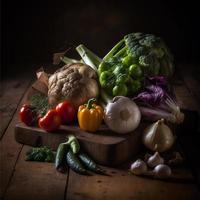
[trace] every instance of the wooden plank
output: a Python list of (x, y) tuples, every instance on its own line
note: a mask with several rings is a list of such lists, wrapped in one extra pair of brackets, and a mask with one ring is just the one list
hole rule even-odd
[(25, 161), (25, 153), (31, 148), (28, 146), (24, 146), (21, 153), (16, 165), (14, 174), (11, 182), (5, 196), (4, 200), (15, 200), (22, 199), (20, 200), (26, 199), (33, 200), (37, 199), (38, 200), (46, 200), (44, 199), (53, 200), (64, 200), (65, 191), (67, 180), (67, 173), (65, 174), (59, 173), (55, 168), (53, 163), (35, 162)]
[(198, 134), (194, 134), (193, 137), (188, 136), (188, 135), (181, 137), (180, 136), (179, 142), (182, 146), (182, 148), (186, 157), (188, 161), (188, 163), (193, 172), (194, 177), (196, 181), (199, 185), (200, 187), (200, 160), (196, 158), (200, 157), (199, 156), (200, 137), (200, 135)]
[(186, 109), (200, 111), (200, 106), (198, 102), (195, 98), (192, 93), (186, 86), (183, 80), (179, 74), (178, 75), (178, 71), (175, 78), (175, 79), (173, 83), (174, 84), (174, 88), (176, 95), (179, 106), (183, 109)]
[(1, 121), (0, 128), (0, 137), (1, 139), (3, 135), (16, 110), (19, 103), (25, 91), (29, 85), (30, 84), (30, 80), (26, 77), (28, 76), (23, 74), (19, 76), (18, 77), (18, 78), (13, 79), (9, 78), (11, 79), (2, 80), (1, 83), (1, 88), (0, 103), (1, 101), (0, 108), (0, 117)]
[(200, 101), (200, 86), (199, 88), (200, 80), (200, 73), (199, 66), (195, 65), (185, 65), (183, 66), (179, 65), (178, 68), (180, 74), (186, 86), (195, 97)]
[[(19, 110), (21, 106), (27, 97), (25, 96), (28, 94), (27, 91), (23, 98), (18, 107), (15, 114), (10, 123), (0, 143), (0, 158), (1, 162), (0, 169), (0, 178), (1, 176), (0, 183), (0, 197), (3, 197), (3, 195), (5, 192), (13, 173), (14, 168), (20, 152), (22, 148), (22, 144), (20, 144), (15, 141), (14, 134), (14, 130), (15, 124), (19, 122), (18, 115)], [(23, 94), (23, 93), (24, 92), (20, 93)]]
[(78, 175), (72, 171), (70, 171), (69, 176), (68, 186), (66, 195), (66, 199), (80, 200), (81, 199), (93, 200), (93, 199), (97, 200), (104, 199), (104, 200), (121, 199), (154, 200), (179, 200), (195, 200), (200, 198), (200, 194), (196, 185), (192, 184), (174, 183), (157, 180), (154, 180), (135, 176), (128, 173), (127, 170), (106, 168), (109, 176), (96, 175), (90, 176), (82, 176)]
[(179, 125), (178, 127), (182, 132), (182, 134), (186, 134), (191, 135), (191, 131), (197, 131), (199, 128), (199, 122), (200, 105), (198, 101), (194, 96), (190, 90), (186, 87), (185, 83), (182, 78), (178, 71), (173, 82), (174, 86), (175, 93), (177, 98), (178, 104), (185, 114), (185, 118), (184, 123)]
[[(34, 127), (28, 127), (22, 123), (18, 123), (15, 128), (15, 137), (17, 141), (26, 144), (34, 146), (38, 146), (43, 145), (48, 146), (55, 151), (60, 143), (66, 141), (67, 135), (72, 134), (76, 135), (82, 147), (96, 162), (104, 165), (111, 166), (118, 165), (128, 160), (132, 156), (138, 153), (141, 146), (141, 132), (143, 125), (142, 125), (137, 129), (133, 132), (126, 134), (116, 134), (109, 130), (107, 126), (103, 125), (101, 127), (95, 134), (85, 131), (81, 130), (78, 126), (63, 126), (53, 133), (48, 133), (40, 128)], [(109, 155), (112, 155), (112, 160), (111, 158)]]
[[(187, 120), (187, 125), (182, 127), (182, 130), (184, 130), (183, 134), (180, 134), (179, 141), (186, 157), (189, 164), (191, 168), (197, 183), (200, 187), (200, 163), (198, 159), (197, 159), (199, 152), (199, 148), (200, 142), (199, 144), (200, 120), (200, 103), (199, 105), (200, 97), (200, 91), (199, 87), (200, 83), (200, 73), (199, 68), (198, 66), (186, 65), (183, 66), (181, 65), (178, 66), (178, 71), (177, 75), (179, 76), (179, 84), (180, 85), (176, 84), (176, 92), (180, 101), (181, 107), (184, 107), (197, 112), (193, 114), (193, 119)], [(178, 89), (182, 87), (182, 90)]]

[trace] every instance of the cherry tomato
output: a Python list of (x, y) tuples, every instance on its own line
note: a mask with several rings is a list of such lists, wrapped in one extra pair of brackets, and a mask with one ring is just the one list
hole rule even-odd
[(68, 101), (64, 101), (60, 103), (56, 106), (56, 110), (61, 117), (62, 123), (63, 124), (68, 124), (72, 122), (74, 120), (75, 116), (75, 111), (76, 113), (74, 106)]
[(60, 116), (55, 109), (50, 109), (43, 117), (39, 119), (39, 124), (38, 122), (39, 127), (49, 132), (57, 130), (61, 124), (61, 118)]
[(21, 108), (19, 114), (20, 120), (28, 126), (30, 126), (34, 124), (37, 120), (37, 114), (34, 108), (27, 104), (24, 104)]

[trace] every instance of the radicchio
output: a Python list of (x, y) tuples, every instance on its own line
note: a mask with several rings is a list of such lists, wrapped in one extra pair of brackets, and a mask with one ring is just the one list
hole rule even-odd
[(174, 94), (169, 92), (167, 81), (166, 77), (160, 76), (156, 76), (154, 77), (148, 77), (145, 82), (146, 82), (146, 86), (144, 90), (135, 97), (132, 99), (140, 106), (140, 110), (144, 118), (149, 120), (152, 121), (163, 118), (173, 123), (182, 123), (184, 119), (184, 114), (181, 112), (176, 100)]

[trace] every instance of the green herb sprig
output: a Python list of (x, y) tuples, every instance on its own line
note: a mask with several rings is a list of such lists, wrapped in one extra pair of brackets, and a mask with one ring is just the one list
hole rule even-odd
[(24, 160), (29, 161), (47, 162), (53, 162), (54, 160), (54, 155), (52, 151), (52, 150), (45, 146), (41, 147), (35, 147), (29, 150), (26, 154), (26, 159)]
[(30, 101), (30, 105), (35, 108), (37, 112), (39, 115), (44, 116), (49, 108), (48, 99), (48, 97), (40, 93), (36, 93), (32, 95), (29, 100)]

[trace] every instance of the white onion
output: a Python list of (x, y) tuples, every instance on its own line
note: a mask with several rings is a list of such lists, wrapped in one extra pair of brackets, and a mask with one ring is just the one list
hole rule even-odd
[(122, 134), (127, 133), (133, 131), (137, 128), (139, 124), (141, 119), (141, 115), (140, 111), (138, 107), (133, 101), (126, 97), (120, 96), (118, 96), (114, 98), (112, 102), (108, 103), (105, 110), (105, 122), (111, 130), (117, 133), (121, 133)]

